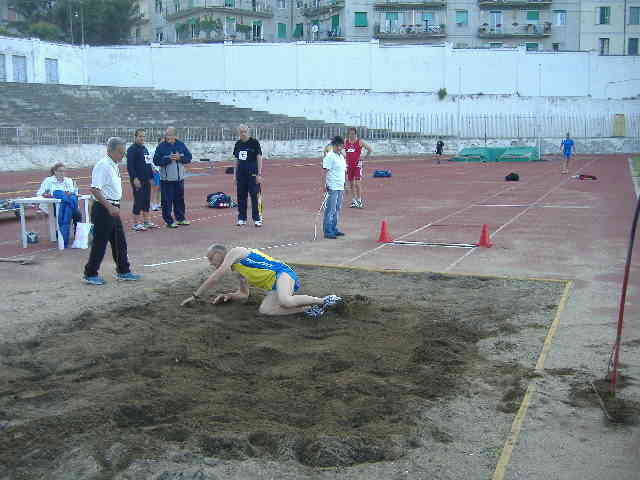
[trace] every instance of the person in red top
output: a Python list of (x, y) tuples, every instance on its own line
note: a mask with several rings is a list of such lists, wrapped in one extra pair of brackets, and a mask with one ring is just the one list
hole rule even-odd
[(371, 154), (373, 150), (370, 145), (358, 138), (356, 128), (352, 127), (348, 129), (348, 135), (344, 145), (344, 150), (346, 155), (347, 169), (347, 178), (352, 195), (351, 208), (364, 208), (364, 203), (362, 197), (362, 185), (363, 160), (361, 157), (363, 147), (367, 151), (365, 159)]

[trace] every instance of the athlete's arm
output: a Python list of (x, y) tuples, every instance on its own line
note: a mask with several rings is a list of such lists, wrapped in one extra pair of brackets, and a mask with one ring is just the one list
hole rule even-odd
[(229, 272), (234, 262), (245, 257), (249, 254), (249, 250), (242, 247), (233, 247), (227, 254), (222, 264), (216, 269), (212, 275), (211, 274), (194, 293), (193, 295), (182, 302), (181, 306), (187, 305), (199, 299), (202, 294), (213, 286), (225, 273)]
[(244, 277), (240, 277), (240, 284), (239, 289), (235, 292), (224, 294), (218, 295), (212, 302), (214, 305), (224, 303), (232, 300), (241, 301), (246, 300), (249, 296), (250, 291), (248, 283)]
[(371, 146), (362, 140), (360, 140), (360, 143), (361, 147), (365, 148), (367, 151), (366, 157), (370, 156), (373, 150)]

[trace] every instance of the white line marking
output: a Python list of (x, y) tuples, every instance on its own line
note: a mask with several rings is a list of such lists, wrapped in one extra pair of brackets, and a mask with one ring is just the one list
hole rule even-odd
[(473, 206), (482, 207), (517, 207), (526, 208), (556, 208), (579, 209), (588, 209), (592, 208), (591, 206), (577, 205), (538, 205), (534, 203), (532, 204), (477, 204)]
[[(560, 182), (559, 184), (552, 188), (529, 207), (520, 212), (507, 222), (494, 231), (489, 237), (491, 239), (502, 230), (526, 213), (534, 206), (556, 190), (568, 182), (571, 178), (569, 177)], [(473, 253), (475, 249), (468, 252), (452, 263), (444, 269), (444, 272), (448, 272), (471, 254)], [(579, 171), (587, 167), (597, 160), (593, 159), (587, 164), (582, 167)]]
[[(420, 227), (408, 233), (402, 235), (395, 240), (398, 240), (404, 238), (419, 232), (433, 225), (442, 223), (445, 220), (456, 215), (474, 207), (475, 203), (472, 203), (452, 213)], [(372, 253), (386, 246), (388, 244), (382, 244), (377, 247), (368, 250), (338, 265), (343, 266), (352, 263), (368, 254)], [(485, 199), (486, 201), (509, 190), (514, 189), (516, 186), (508, 186)]]

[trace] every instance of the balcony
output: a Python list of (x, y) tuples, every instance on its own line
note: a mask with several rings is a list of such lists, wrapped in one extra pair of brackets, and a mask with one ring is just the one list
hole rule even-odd
[(518, 24), (507, 27), (499, 25), (492, 27), (485, 25), (479, 27), (478, 34), (479, 38), (490, 38), (494, 39), (499, 38), (541, 38), (551, 36), (552, 32), (550, 23), (546, 23), (542, 25), (532, 24), (518, 25)]
[(446, 0), (440, 1), (418, 1), (420, 0), (413, 1), (409, 0), (401, 1), (388, 0), (390, 1), (375, 1), (374, 6), (375, 10), (384, 11), (393, 11), (397, 9), (423, 9), (446, 8), (447, 5)]
[(308, 34), (308, 41), (344, 41), (345, 38), (341, 30), (320, 30), (314, 33), (312, 32)]
[(535, 9), (544, 8), (548, 8), (552, 5), (552, 0), (478, 0), (479, 8), (537, 8)]
[(309, 3), (310, 7), (302, 9), (302, 15), (306, 17), (316, 17), (328, 13), (334, 13), (338, 10), (344, 8), (345, 4), (344, 0), (317, 0)]
[(375, 24), (374, 31), (374, 37), (383, 40), (415, 40), (431, 38), (441, 38), (446, 36), (446, 29), (444, 24), (438, 25), (385, 25)]
[(201, 0), (175, 1), (166, 5), (165, 17), (167, 21), (171, 22), (185, 18), (211, 13), (221, 13), (229, 15), (247, 16), (261, 18), (273, 18), (273, 12), (269, 1), (265, 0)]

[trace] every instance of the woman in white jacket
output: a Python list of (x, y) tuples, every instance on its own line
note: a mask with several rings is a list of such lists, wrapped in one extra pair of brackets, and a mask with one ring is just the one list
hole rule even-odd
[[(62, 191), (68, 194), (78, 195), (78, 189), (75, 182), (72, 178), (64, 176), (65, 168), (64, 164), (59, 162), (53, 165), (50, 170), (51, 176), (44, 179), (37, 192), (37, 196), (42, 196), (50, 199), (55, 191)], [(72, 216), (74, 226), (82, 219), (82, 215), (79, 209), (76, 208)], [(43, 204), (40, 208), (46, 211)]]

